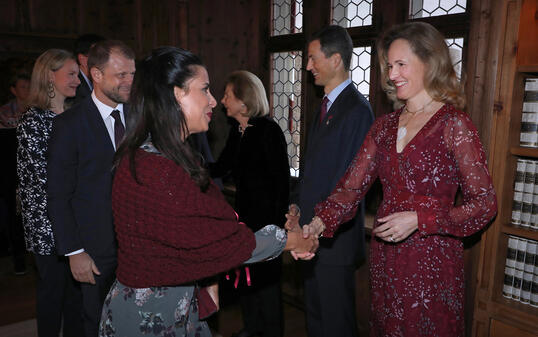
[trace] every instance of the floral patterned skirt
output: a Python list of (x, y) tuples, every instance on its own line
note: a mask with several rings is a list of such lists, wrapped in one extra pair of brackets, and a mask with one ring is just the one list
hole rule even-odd
[(120, 337), (151, 336), (174, 337), (189, 336), (210, 337), (211, 333), (207, 323), (199, 320), (198, 315), (198, 304), (194, 294), (195, 286), (136, 288), (127, 287), (116, 280), (112, 286), (106, 298), (103, 308), (99, 330), (99, 337)]

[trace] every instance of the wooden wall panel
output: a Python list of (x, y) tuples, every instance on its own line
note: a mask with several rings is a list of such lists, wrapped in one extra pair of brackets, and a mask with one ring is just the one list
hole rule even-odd
[(2, 1), (2, 6), (1, 4), (2, 9), (0, 12), (0, 31), (4, 32), (9, 31), (14, 31), (17, 24), (17, 20), (20, 20), (19, 16), (23, 16), (20, 10), (23, 7), (19, 4), (24, 1), (9, 0), (11, 1)]
[[(268, 13), (265, 0), (247, 0), (225, 1), (200, 0), (188, 2), (188, 39), (187, 48), (200, 56), (207, 68), (210, 77), (212, 93), (219, 103), (224, 91), (224, 83), (229, 73), (235, 70), (248, 70), (260, 77), (265, 84), (268, 77), (268, 63), (264, 62), (266, 32), (269, 25), (262, 23), (267, 21)], [(208, 135), (214, 153), (217, 157), (224, 145), (229, 130), (226, 117), (221, 104), (217, 104)]]
[(519, 36), (517, 58), (518, 65), (538, 65), (538, 0), (523, 0), (519, 29)]
[(29, 12), (29, 27), (30, 31), (41, 32), (45, 32), (48, 34), (72, 34), (76, 32), (76, 21), (72, 19), (76, 18), (77, 11), (71, 0), (57, 0), (53, 1), (41, 0), (30, 0), (21, 2), (28, 5), (21, 10)]

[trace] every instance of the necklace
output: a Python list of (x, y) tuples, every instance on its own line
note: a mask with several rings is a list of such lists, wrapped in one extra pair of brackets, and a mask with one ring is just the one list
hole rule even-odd
[(407, 103), (404, 108), (406, 113), (408, 113), (412, 115), (407, 121), (406, 123), (398, 128), (397, 135), (397, 141), (399, 141), (403, 139), (407, 134), (407, 129), (406, 127), (409, 123), (418, 113), (423, 112), (433, 101), (433, 97), (429, 102), (425, 104), (422, 108), (414, 111), (410, 111), (407, 106)]

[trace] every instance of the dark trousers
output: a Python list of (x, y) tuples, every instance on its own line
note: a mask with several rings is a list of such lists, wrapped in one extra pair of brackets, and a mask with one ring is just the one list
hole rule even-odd
[(21, 217), (16, 212), (16, 204), (15, 189), (6, 191), (10, 194), (5, 197), (0, 197), (0, 226), (6, 231), (9, 242), (10, 251), (14, 261), (15, 267), (20, 266), (24, 271), (25, 267), (25, 262), (24, 260), (26, 252), (24, 237), (24, 232)]
[(239, 289), (240, 293), (240, 303), (243, 317), (244, 329), (251, 334), (256, 334), (265, 337), (281, 337), (283, 334), (283, 318), (281, 288), (280, 280), (282, 264), (281, 257), (271, 261), (254, 264), (249, 266), (252, 282), (251, 286), (243, 286)]
[(60, 332), (63, 317), (63, 337), (78, 337), (83, 336), (82, 321), (82, 299), (79, 285), (73, 278), (70, 271), (67, 258), (55, 255), (41, 255), (35, 254), (35, 259), (38, 272), (36, 309), (38, 332), (38, 337), (58, 337)]
[(356, 321), (355, 298), (355, 279), (354, 274), (355, 270), (355, 266), (342, 266), (324, 265), (313, 261), (304, 263), (305, 305), (308, 337), (330, 337), (334, 336), (345, 337), (354, 337), (358, 336)]
[(83, 317), (85, 337), (97, 337), (103, 304), (107, 294), (115, 278), (115, 272), (117, 264), (117, 257), (101, 258), (92, 257), (101, 274), (99, 275), (94, 274), (96, 284), (94, 285), (87, 283), (80, 283), (83, 301)]

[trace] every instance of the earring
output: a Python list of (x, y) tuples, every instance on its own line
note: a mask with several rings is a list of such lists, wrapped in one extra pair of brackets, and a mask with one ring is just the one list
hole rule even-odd
[(48, 90), (48, 97), (52, 99), (53, 98), (55, 97), (55, 93), (54, 86), (52, 82), (53, 81), (49, 81)]

